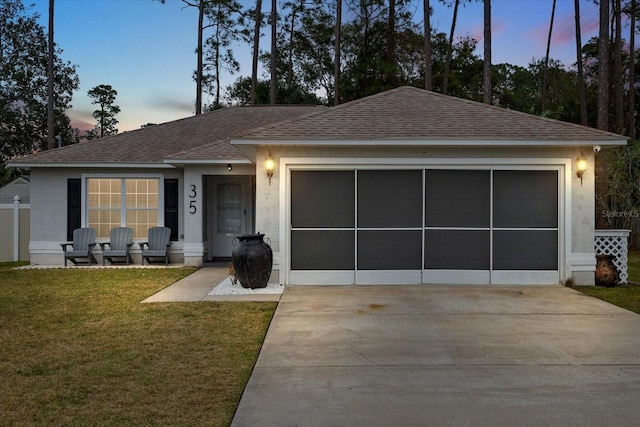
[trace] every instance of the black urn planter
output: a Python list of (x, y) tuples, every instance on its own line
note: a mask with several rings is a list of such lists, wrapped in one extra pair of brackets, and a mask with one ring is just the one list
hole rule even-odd
[(273, 255), (271, 247), (263, 239), (265, 234), (246, 234), (236, 236), (237, 242), (232, 251), (232, 263), (237, 279), (243, 287), (253, 289), (266, 287), (272, 270)]

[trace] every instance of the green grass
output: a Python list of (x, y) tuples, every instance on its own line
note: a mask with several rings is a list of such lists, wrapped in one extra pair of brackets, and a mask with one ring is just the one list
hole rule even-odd
[[(82, 269), (14, 270), (19, 263), (0, 263), (0, 426), (51, 425), (59, 426), (110, 425), (183, 426), (229, 426), (256, 359), (277, 303), (167, 303), (139, 304), (142, 300), (194, 271), (188, 268), (150, 269)], [(640, 285), (625, 285), (613, 288), (578, 286), (578, 290), (640, 314)], [(631, 252), (629, 259), (630, 281), (640, 282), (640, 252)]]
[(575, 289), (589, 295), (603, 300), (618, 306), (640, 314), (640, 284), (640, 255), (640, 251), (630, 251), (628, 264), (629, 280), (630, 284), (621, 285), (611, 288), (596, 286), (576, 286)]
[(97, 269), (15, 270), (12, 264), (0, 264), (0, 425), (69, 425), (225, 426), (229, 425), (256, 359), (277, 303), (165, 303), (141, 304), (140, 301), (194, 271), (188, 268), (152, 269)]

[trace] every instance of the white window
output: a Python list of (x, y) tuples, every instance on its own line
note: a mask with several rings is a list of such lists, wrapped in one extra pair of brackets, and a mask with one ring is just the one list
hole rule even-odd
[(148, 228), (158, 226), (160, 218), (160, 178), (107, 178), (91, 177), (86, 180), (87, 196), (87, 211), (88, 227), (96, 228), (96, 238), (108, 238), (111, 228), (125, 226), (134, 229), (134, 238), (146, 238)]

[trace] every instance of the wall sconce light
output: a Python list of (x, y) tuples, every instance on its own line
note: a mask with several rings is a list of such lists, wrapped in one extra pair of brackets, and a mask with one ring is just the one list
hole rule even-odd
[(269, 153), (265, 160), (265, 167), (269, 181), (269, 185), (271, 185), (271, 179), (273, 175), (275, 168), (275, 160), (270, 151), (269, 152)]
[(228, 164), (227, 167), (228, 171), (232, 171), (232, 164)]
[(577, 158), (576, 169), (576, 173), (577, 177), (579, 177), (581, 181), (582, 186), (582, 182), (583, 176), (587, 169), (587, 159), (583, 156), (582, 152), (578, 159)]

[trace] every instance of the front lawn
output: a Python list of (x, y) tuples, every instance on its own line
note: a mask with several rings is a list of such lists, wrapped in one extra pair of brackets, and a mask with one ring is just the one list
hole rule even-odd
[(166, 303), (140, 304), (142, 300), (194, 271), (188, 268), (150, 269), (90, 269), (14, 270), (9, 263), (0, 265), (0, 425), (91, 425), (226, 426), (230, 423), (261, 346), (277, 303)]
[(615, 286), (617, 287), (609, 288), (598, 286), (576, 286), (575, 289), (618, 306), (635, 312), (640, 314), (640, 285), (637, 284), (640, 283), (640, 251), (630, 251), (628, 264), (629, 280), (630, 284)]

